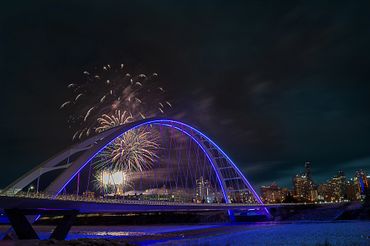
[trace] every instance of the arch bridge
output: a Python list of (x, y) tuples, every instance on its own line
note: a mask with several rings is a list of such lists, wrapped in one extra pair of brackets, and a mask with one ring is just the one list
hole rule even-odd
[[(270, 215), (255, 190), (240, 170), (224, 151), (214, 142), (203, 133), (191, 126), (180, 121), (169, 119), (153, 118), (118, 126), (99, 133), (62, 151), (34, 168), (16, 180), (3, 190), (2, 195), (31, 197), (40, 196), (51, 200), (72, 199), (88, 201), (102, 200), (107, 201), (131, 201), (145, 202), (149, 204), (155, 202), (156, 206), (172, 204), (183, 204), (182, 209), (186, 208), (185, 204), (193, 204), (198, 208), (203, 206), (229, 208), (236, 204), (240, 207), (254, 205), (263, 214)], [(150, 146), (153, 152), (150, 157), (144, 150), (143, 155), (137, 161), (145, 164), (143, 168), (138, 168), (120, 173), (111, 169), (104, 171), (101, 167), (114, 160), (105, 154), (116, 145), (119, 157), (125, 154), (126, 149), (119, 149), (117, 143), (130, 133), (134, 133), (139, 130), (147, 137), (154, 139), (155, 145)]]

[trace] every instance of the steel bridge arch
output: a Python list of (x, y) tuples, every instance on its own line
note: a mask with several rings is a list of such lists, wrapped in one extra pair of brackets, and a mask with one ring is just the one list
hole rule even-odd
[[(238, 177), (234, 177), (241, 180), (252, 194), (254, 198), (259, 204), (264, 204), (249, 182), (228, 155), (215, 143), (203, 133), (189, 125), (179, 121), (170, 119), (152, 118), (130, 123), (112, 128), (87, 139), (61, 152), (33, 169), (18, 179), (3, 190), (3, 193), (16, 193), (24, 188), (36, 179), (42, 173), (61, 168), (66, 168), (44, 191), (48, 193), (52, 193), (55, 198), (85, 166), (106, 147), (116, 139), (121, 136), (126, 132), (146, 125), (158, 125), (173, 128), (185, 134), (189, 137), (200, 147), (212, 166), (220, 186), (226, 203), (231, 202), (228, 196), (229, 191), (222, 173), (221, 168), (229, 168), (234, 170)], [(76, 160), (69, 164), (62, 166), (57, 166), (61, 161), (78, 152), (83, 152)], [(225, 161), (229, 166), (220, 167), (220, 161)]]

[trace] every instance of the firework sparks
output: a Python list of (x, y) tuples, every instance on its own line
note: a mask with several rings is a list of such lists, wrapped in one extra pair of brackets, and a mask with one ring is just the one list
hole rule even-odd
[(61, 109), (70, 104), (72, 102), (68, 101), (64, 103), (60, 106), (60, 110)]
[[(73, 95), (60, 106), (60, 110), (66, 110), (71, 113), (68, 118), (69, 127), (77, 129), (74, 135), (74, 139), (81, 139), (95, 132), (99, 132), (103, 129), (97, 119), (105, 115), (111, 115), (117, 110), (130, 112), (132, 122), (133, 121), (167, 114), (173, 106), (167, 100), (164, 88), (158, 85), (158, 73), (153, 73), (149, 76), (144, 74), (132, 75), (123, 70), (127, 69), (123, 63), (116, 67), (108, 63), (93, 71), (84, 71), (81, 79), (82, 83), (71, 83), (67, 86)], [(159, 109), (154, 105), (160, 105)], [(91, 129), (89, 132), (85, 129)]]
[(121, 195), (123, 195), (126, 189), (131, 188), (132, 188), (132, 184), (129, 180), (129, 175), (126, 173), (122, 171), (115, 171), (103, 170), (95, 173), (94, 177), (94, 181), (96, 189), (105, 193), (111, 193)]
[(86, 122), (87, 119), (91, 113), (94, 109), (96, 107), (93, 107), (89, 109), (86, 114), (84, 118), (84, 122)]
[(96, 132), (102, 132), (116, 126), (122, 125), (130, 122), (133, 118), (132, 116), (127, 113), (127, 111), (125, 111), (121, 112), (120, 110), (116, 110), (113, 115), (104, 114), (96, 120), (99, 124), (100, 125), (96, 128)]
[[(159, 149), (158, 136), (154, 129), (149, 129), (150, 127), (142, 127), (130, 130), (116, 139), (108, 146), (104, 149), (100, 155), (100, 158), (96, 165), (96, 169), (109, 169), (129, 172), (142, 171), (152, 168), (154, 162), (158, 157), (155, 152)], [(105, 114), (98, 118), (99, 125), (96, 129), (97, 132), (101, 132), (116, 126), (128, 123), (133, 119), (131, 114), (127, 113), (127, 111), (121, 112), (120, 110), (116, 110), (114, 114), (110, 115)]]

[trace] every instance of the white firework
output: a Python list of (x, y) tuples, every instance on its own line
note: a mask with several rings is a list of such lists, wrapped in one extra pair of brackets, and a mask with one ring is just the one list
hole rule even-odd
[[(101, 152), (95, 166), (98, 169), (130, 172), (143, 171), (152, 168), (155, 161), (158, 157), (156, 153), (160, 147), (158, 141), (158, 135), (154, 128), (150, 126), (144, 126), (137, 129), (133, 129), (126, 132), (115, 140)], [(120, 110), (116, 110), (112, 115), (105, 114), (98, 118), (99, 127), (95, 130), (99, 132), (104, 131), (116, 126), (129, 123), (132, 118), (128, 112), (124, 111), (123, 114)]]
[(128, 180), (130, 179), (128, 174), (122, 171), (115, 171), (103, 170), (95, 173), (94, 177), (95, 185), (96, 189), (104, 192), (105, 193), (111, 193), (123, 195), (126, 190), (132, 188), (132, 183)]

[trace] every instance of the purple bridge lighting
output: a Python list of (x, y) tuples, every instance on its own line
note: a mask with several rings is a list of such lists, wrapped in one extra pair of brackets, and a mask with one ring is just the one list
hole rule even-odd
[[(73, 209), (82, 212), (117, 211), (157, 211), (166, 210), (177, 211), (228, 210), (231, 216), (233, 209), (245, 209), (252, 208), (262, 215), (270, 216), (268, 210), (244, 175), (226, 153), (214, 142), (204, 134), (190, 125), (175, 120), (155, 118), (138, 121), (115, 127), (88, 138), (62, 151), (34, 168), (16, 180), (3, 190), (1, 196), (7, 198), (9, 206), (1, 208), (9, 209), (11, 204), (18, 204), (23, 209), (40, 209), (42, 205), (47, 209)], [(127, 164), (124, 158), (128, 150), (120, 147), (120, 141), (125, 141), (125, 137), (135, 137), (137, 131), (143, 132), (143, 137), (150, 137), (155, 143), (148, 147), (144, 146), (132, 165), (142, 164), (143, 168), (119, 170), (110, 168), (110, 164), (122, 157), (123, 164)], [(114, 158), (108, 155), (108, 150), (114, 150), (118, 153)], [(132, 148), (141, 148), (141, 146), (133, 146)]]

